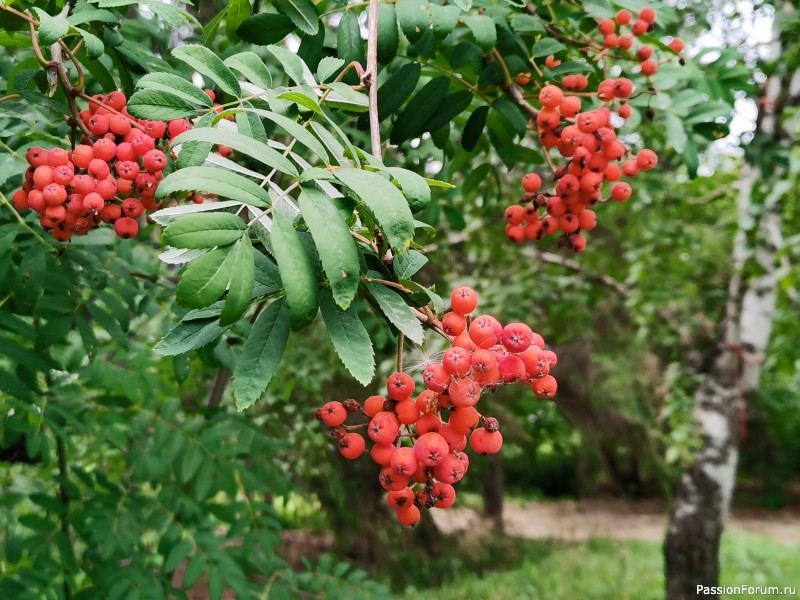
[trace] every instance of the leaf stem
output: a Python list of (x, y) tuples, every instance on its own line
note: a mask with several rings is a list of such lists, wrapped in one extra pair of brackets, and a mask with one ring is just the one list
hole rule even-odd
[(369, 0), (368, 17), (368, 34), (367, 65), (365, 82), (369, 87), (369, 124), (372, 154), (382, 160), (382, 152), (378, 111), (378, 88), (377, 81), (378, 77), (377, 56), (378, 32), (378, 10), (379, 0)]
[(397, 353), (397, 361), (396, 365), (398, 374), (403, 372), (403, 358), (404, 350), (405, 336), (401, 331), (398, 336)]

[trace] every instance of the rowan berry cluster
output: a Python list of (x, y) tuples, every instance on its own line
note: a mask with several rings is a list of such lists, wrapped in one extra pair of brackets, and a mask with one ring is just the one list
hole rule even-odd
[[(653, 169), (658, 161), (657, 155), (647, 148), (635, 154), (617, 135), (616, 128), (632, 115), (632, 108), (628, 102), (634, 91), (634, 83), (626, 77), (608, 78), (601, 81), (595, 91), (585, 91), (591, 82), (588, 76), (580, 74), (566, 74), (559, 82), (543, 85), (537, 96), (541, 107), (531, 121), (550, 167), (553, 191), (542, 190), (542, 178), (536, 173), (528, 173), (522, 180), (524, 194), (519, 203), (505, 209), (506, 233), (511, 242), (535, 241), (560, 233), (558, 244), (576, 253), (583, 252), (587, 242), (582, 232), (593, 230), (598, 222), (592, 206), (612, 199), (623, 203), (633, 194), (630, 184), (619, 179), (635, 177), (640, 171)], [(613, 49), (631, 51), (630, 60), (639, 60), (641, 73), (648, 77), (656, 73), (659, 64), (652, 59), (653, 47), (642, 44), (632, 53), (636, 37), (652, 31), (657, 15), (651, 7), (644, 7), (635, 21), (632, 14), (624, 9), (617, 12), (615, 19), (602, 19), (597, 26), (604, 37), (603, 44), (594, 48), (600, 57)], [(675, 37), (668, 46), (676, 53), (681, 53), (685, 44)], [(556, 167), (550, 154), (555, 149), (567, 164)], [(517, 83), (524, 86), (531, 82), (530, 73), (517, 76)], [(555, 68), (560, 62), (550, 55), (544, 63), (549, 68)], [(604, 197), (602, 188), (606, 182), (614, 184)], [(582, 99), (587, 98), (596, 107), (587, 110)], [(621, 33), (624, 27), (630, 27), (630, 33)]]
[[(56, 241), (67, 242), (74, 235), (83, 235), (104, 223), (112, 224), (119, 238), (132, 238), (137, 235), (144, 212), (160, 209), (160, 203), (155, 200), (156, 190), (169, 163), (167, 153), (169, 141), (192, 127), (186, 118), (167, 122), (139, 120), (129, 114), (126, 96), (119, 91), (93, 96), (88, 108), (80, 112), (80, 118), (90, 135), (83, 135), (81, 142), (70, 151), (60, 148), (32, 148), (25, 154), (30, 167), (26, 170), (23, 186), (12, 195), (14, 206), (21, 211), (31, 209), (40, 215), (40, 224), (51, 232)], [(213, 99), (213, 92), (207, 89), (206, 93)], [(221, 153), (231, 150), (222, 148)]]
[[(469, 458), (465, 451), (467, 444), (478, 454), (495, 454), (501, 449), (503, 439), (497, 419), (483, 415), (475, 408), (482, 394), (505, 384), (520, 383), (530, 386), (537, 397), (550, 398), (556, 393), (557, 383), (549, 371), (558, 362), (555, 353), (546, 349), (543, 338), (523, 323), (510, 323), (504, 327), (491, 315), (473, 316), (479, 297), (470, 287), (460, 287), (451, 294), (451, 311), (443, 316), (442, 328), (452, 343), (440, 362), (430, 363), (424, 370), (423, 379), (426, 389), (415, 396), (416, 383), (408, 373), (396, 372), (387, 379), (387, 396), (377, 395), (367, 398), (363, 405), (353, 399), (328, 402), (314, 414), (329, 427), (342, 455), (349, 459), (356, 459), (365, 453), (367, 442), (360, 432), (365, 429), (367, 437), (372, 444), (368, 454), (381, 468), (378, 481), (387, 491), (387, 501), (402, 525), (411, 526), (420, 520), (422, 508), (448, 508), (453, 505), (456, 495), (453, 485), (462, 479), (469, 467)], [(363, 414), (370, 419), (367, 423), (347, 425), (348, 416)]]

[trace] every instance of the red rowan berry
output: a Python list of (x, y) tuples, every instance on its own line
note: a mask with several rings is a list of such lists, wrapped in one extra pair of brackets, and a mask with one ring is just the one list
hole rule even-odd
[(142, 158), (142, 162), (145, 170), (152, 173), (161, 171), (167, 166), (167, 159), (165, 154), (159, 150), (153, 149), (144, 154)]
[(644, 149), (637, 155), (636, 160), (636, 164), (640, 169), (648, 171), (652, 169), (656, 166), (658, 162), (658, 158), (655, 152), (649, 149)]
[(490, 315), (481, 315), (473, 320), (469, 328), (469, 335), (473, 342), (480, 348), (488, 349), (497, 343), (502, 333), (502, 327), (498, 321)]
[(435, 432), (429, 432), (419, 436), (414, 445), (414, 452), (419, 463), (427, 467), (434, 467), (440, 463), (449, 453), (449, 448), (447, 442), (443, 436)]
[(320, 418), (328, 427), (337, 427), (341, 425), (346, 421), (347, 413), (342, 403), (337, 401), (332, 401), (325, 404), (320, 410)]
[(401, 424), (408, 425), (415, 423), (420, 418), (420, 412), (417, 407), (416, 401), (411, 398), (399, 401), (396, 405), (395, 408), (398, 420)]
[(454, 504), (456, 496), (455, 490), (452, 485), (442, 482), (435, 482), (432, 488), (431, 494), (435, 500), (435, 507), (444, 509), (450, 507)]
[(517, 225), (510, 225), (510, 224), (506, 226), (505, 232), (507, 237), (511, 242), (516, 243), (520, 243), (525, 240), (525, 228), (521, 224)]
[(34, 147), (29, 149), (26, 153), (26, 160), (32, 167), (36, 167), (48, 165), (48, 152), (40, 147)]
[[(543, 107), (549, 109), (554, 109), (558, 107), (564, 98), (564, 93), (560, 88), (554, 85), (548, 85), (543, 87), (539, 94), (539, 100)], [(526, 191), (536, 191), (536, 189), (526, 189)]]
[(481, 392), (481, 386), (471, 377), (465, 377), (455, 381), (449, 386), (448, 395), (452, 403), (456, 407), (474, 406), (480, 400)]
[(684, 41), (679, 38), (674, 38), (669, 44), (670, 49), (677, 53), (681, 53), (685, 46)]
[(643, 45), (638, 48), (637, 52), (637, 56), (641, 62), (651, 58), (653, 52), (653, 48), (648, 45)]
[(144, 156), (148, 151), (154, 150), (155, 146), (153, 138), (148, 135), (143, 133), (139, 133), (132, 138), (131, 146), (137, 157), (138, 156)]
[(28, 192), (28, 197), (27, 199), (29, 207), (38, 213), (43, 214), (47, 206), (42, 193), (39, 189), (35, 189)]
[(526, 86), (530, 84), (532, 76), (530, 72), (521, 73), (516, 76), (515, 81), (518, 85), (522, 86)]
[(570, 251), (577, 254), (581, 252), (585, 249), (586, 245), (586, 241), (585, 237), (580, 234), (573, 234), (570, 238)]
[(415, 495), (413, 491), (409, 486), (396, 491), (389, 491), (387, 495), (387, 501), (391, 509), (397, 511), (413, 505)]
[(443, 425), (441, 419), (436, 414), (430, 413), (420, 417), (416, 423), (416, 431), (417, 435), (422, 435), (429, 432), (439, 432)]
[[(581, 102), (579, 98), (575, 96), (569, 96), (564, 98), (560, 105), (560, 112), (563, 117), (568, 118), (573, 117), (579, 113), (581, 109)], [(562, 139), (563, 137), (563, 131), (562, 133)]]
[(616, 14), (615, 19), (618, 24), (623, 26), (630, 24), (632, 19), (632, 15), (630, 11), (624, 9), (620, 9)]
[(465, 473), (464, 463), (452, 454), (448, 454), (441, 463), (434, 467), (434, 474), (437, 480), (450, 484), (456, 483), (462, 479)]
[(619, 35), (617, 42), (618, 47), (623, 50), (629, 50), (632, 48), (634, 41), (634, 37), (629, 34)]
[(478, 296), (472, 288), (465, 286), (457, 288), (451, 293), (451, 306), (453, 311), (459, 314), (464, 315), (470, 314), (477, 307), (478, 301)]
[(606, 36), (615, 32), (616, 26), (613, 20), (609, 19), (603, 19), (599, 22), (598, 26), (600, 33)]
[(397, 449), (393, 443), (380, 444), (376, 442), (370, 451), (370, 456), (374, 462), (385, 467), (390, 466), (391, 459), (394, 453)]
[(524, 208), (519, 205), (513, 205), (506, 208), (504, 216), (509, 225), (519, 225), (523, 221), (524, 215)]
[(466, 327), (466, 320), (464, 316), (454, 312), (447, 312), (442, 319), (442, 329), (449, 335), (456, 336), (462, 333)]
[(409, 482), (410, 476), (400, 475), (391, 468), (384, 467), (379, 474), (379, 482), (384, 489), (391, 491), (398, 491), (405, 487), (407, 487)]
[(396, 513), (399, 521), (403, 526), (415, 526), (419, 521), (421, 517), (420, 511), (418, 507), (412, 504), (411, 505), (400, 510)]
[(392, 443), (396, 438), (399, 431), (398, 422), (389, 416), (389, 413), (379, 412), (370, 422), (367, 430), (370, 439), (379, 444), (383, 444)]
[(639, 36), (643, 35), (648, 32), (650, 25), (647, 21), (640, 19), (635, 21), (631, 27), (631, 30), (634, 36)]
[(110, 167), (108, 163), (100, 159), (96, 158), (91, 160), (87, 169), (88, 174), (98, 180), (106, 179), (110, 174)]
[(523, 378), (526, 373), (524, 362), (519, 357), (512, 354), (509, 354), (501, 359), (498, 363), (498, 369), (500, 377), (505, 383), (513, 383)]
[(557, 382), (555, 378), (550, 375), (548, 375), (540, 379), (537, 379), (531, 386), (532, 390), (537, 397), (542, 398), (550, 398), (554, 396), (557, 390)]
[(168, 126), (168, 130), (169, 136), (173, 139), (177, 137), (182, 133), (192, 128), (191, 124), (188, 120), (184, 119), (175, 120), (169, 121)]
[(603, 47), (610, 49), (617, 48), (618, 44), (618, 36), (612, 33), (606, 36), (603, 41)]
[(366, 446), (364, 438), (356, 433), (348, 433), (339, 439), (338, 446), (340, 453), (346, 458), (352, 460), (356, 459), (363, 454)]
[(624, 201), (628, 199), (632, 193), (632, 189), (629, 183), (621, 182), (614, 185), (612, 189), (611, 194), (612, 198), (617, 201)]
[(138, 224), (136, 220), (128, 217), (123, 217), (114, 222), (114, 229), (117, 235), (122, 238), (127, 239), (135, 237), (138, 233)]
[(462, 376), (468, 373), (471, 367), (471, 356), (469, 351), (463, 348), (453, 346), (446, 351), (442, 359), (442, 363), (443, 367), (448, 374), (455, 376)]
[(120, 206), (114, 203), (107, 203), (99, 213), (100, 218), (102, 222), (109, 223), (113, 223), (122, 216), (122, 210)]
[(658, 66), (656, 62), (652, 60), (647, 60), (641, 63), (641, 69), (642, 73), (646, 76), (650, 76), (655, 74), (658, 70)]
[(654, 23), (656, 19), (656, 13), (654, 9), (650, 7), (643, 7), (639, 13), (639, 19), (646, 21), (648, 23)]
[(412, 378), (407, 373), (395, 373), (388, 378), (387, 383), (387, 388), (390, 399), (391, 398), (398, 401), (408, 398), (413, 394), (415, 388), (415, 384)]
[(426, 367), (423, 373), (423, 379), (425, 384), (428, 389), (438, 393), (444, 392), (448, 385), (450, 380), (450, 375), (442, 364), (432, 363)]
[(496, 454), (502, 446), (503, 442), (503, 438), (501, 433), (497, 431), (491, 433), (484, 428), (478, 428), (470, 435), (470, 445), (475, 452), (482, 454)]

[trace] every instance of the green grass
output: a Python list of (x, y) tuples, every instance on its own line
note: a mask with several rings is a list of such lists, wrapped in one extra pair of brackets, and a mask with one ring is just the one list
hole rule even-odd
[[(465, 569), (464, 575), (447, 582), (439, 589), (408, 589), (403, 597), (409, 600), (424, 597), (434, 597), (438, 600), (523, 600), (571, 600), (581, 598), (596, 600), (660, 600), (664, 598), (663, 564), (660, 543), (598, 539), (582, 543), (571, 543), (548, 540), (520, 542), (508, 555), (509, 569), (477, 574), (474, 570)], [(766, 539), (753, 536), (731, 535), (724, 537), (721, 558), (722, 568), (721, 585), (751, 585), (800, 586), (800, 546), (788, 547)], [(763, 596), (747, 596), (755, 599)]]

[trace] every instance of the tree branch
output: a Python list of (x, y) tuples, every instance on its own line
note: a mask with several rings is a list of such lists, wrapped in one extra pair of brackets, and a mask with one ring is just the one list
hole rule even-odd
[(372, 154), (382, 160), (382, 154), (378, 108), (378, 92), (377, 79), (378, 75), (377, 62), (378, 22), (378, 10), (379, 0), (369, 0), (368, 17), (368, 37), (366, 81), (369, 87), (369, 122)]

